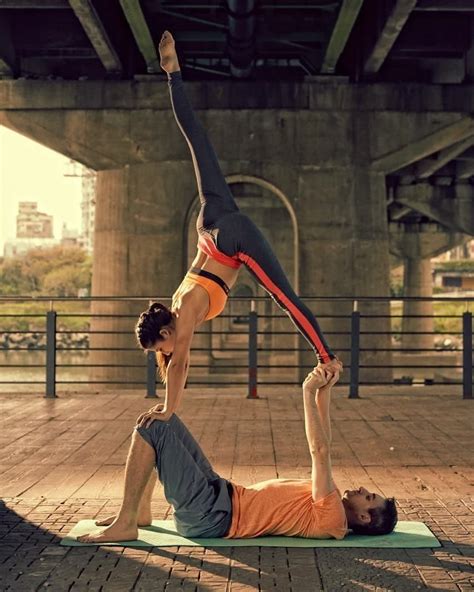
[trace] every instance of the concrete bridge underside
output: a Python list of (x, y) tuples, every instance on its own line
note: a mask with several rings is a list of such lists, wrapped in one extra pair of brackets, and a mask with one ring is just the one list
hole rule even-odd
[[(319, 81), (300, 83), (194, 83), (187, 85), (191, 100), (208, 131), (226, 176), (248, 176), (270, 184), (286, 197), (296, 218), (298, 233), (297, 258), (300, 294), (326, 296), (389, 296), (390, 247), (387, 208), (386, 175), (473, 135), (474, 86), (352, 85), (339, 81)], [(171, 112), (166, 84), (161, 81), (139, 82), (49, 82), (21, 81), (0, 81), (0, 123), (98, 171), (93, 287), (93, 296), (170, 296), (181, 279), (185, 260), (183, 230), (197, 188), (187, 146), (178, 129)], [(121, 330), (125, 334), (94, 336), (94, 347), (133, 347), (132, 320), (102, 320), (92, 323), (95, 330)], [(140, 352), (97, 352), (96, 363), (126, 363), (142, 360)], [(143, 307), (110, 302), (95, 304), (93, 312), (135, 314)], [(350, 313), (351, 303), (315, 304), (316, 315)], [(115, 368), (96, 373), (95, 377), (120, 382), (134, 377), (128, 368)], [(361, 363), (382, 364), (388, 361), (388, 353), (364, 353)], [(472, 215), (472, 187), (463, 191), (462, 216)], [(327, 333), (347, 327), (347, 321), (324, 319), (322, 326)], [(362, 313), (385, 315), (388, 304), (361, 306)], [(400, 194), (400, 202), (415, 201), (416, 183)], [(388, 330), (388, 319), (370, 320), (370, 330)], [(361, 379), (388, 378), (382, 371), (366, 370)], [(350, 347), (347, 339), (329, 338), (336, 350)], [(389, 336), (373, 336), (379, 348), (391, 346)], [(311, 353), (301, 355), (301, 366), (313, 365)], [(420, 200), (431, 205), (424, 187)], [(367, 336), (362, 347), (376, 346)], [(137, 370), (136, 379), (143, 378), (143, 370)], [(457, 232), (470, 231), (462, 224)]]

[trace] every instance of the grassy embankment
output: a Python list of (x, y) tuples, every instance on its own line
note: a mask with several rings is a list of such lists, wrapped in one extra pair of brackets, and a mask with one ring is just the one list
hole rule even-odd
[[(49, 301), (39, 302), (29, 302), (10, 302), (0, 303), (0, 332), (7, 331), (44, 331), (46, 324), (46, 314), (50, 307)], [(58, 330), (77, 331), (87, 331), (90, 325), (90, 302), (85, 301), (83, 302), (54, 302), (54, 309), (58, 312), (57, 323)], [(65, 315), (79, 313), (85, 314), (85, 316), (76, 317), (66, 316)], [(14, 317), (1, 315), (13, 315), (19, 315)], [(24, 315), (41, 315), (39, 316), (22, 316)]]

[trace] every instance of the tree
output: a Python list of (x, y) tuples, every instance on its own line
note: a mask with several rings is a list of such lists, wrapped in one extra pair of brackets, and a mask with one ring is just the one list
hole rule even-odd
[(0, 292), (5, 295), (16, 295), (77, 296), (78, 289), (83, 288), (90, 289), (91, 279), (91, 263), (90, 258), (84, 250), (78, 247), (55, 246), (48, 248), (35, 248), (24, 254), (11, 259), (4, 260), (0, 265)]

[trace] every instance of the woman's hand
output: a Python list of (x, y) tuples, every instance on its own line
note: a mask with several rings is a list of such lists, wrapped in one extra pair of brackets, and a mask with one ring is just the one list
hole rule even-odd
[(142, 413), (138, 418), (136, 424), (137, 427), (143, 427), (148, 428), (155, 420), (164, 421), (168, 421), (172, 415), (172, 413), (164, 409), (164, 405), (160, 403), (150, 409), (146, 412)]
[(326, 363), (319, 363), (317, 367), (319, 369), (325, 374), (327, 381), (331, 380), (334, 377), (336, 377), (336, 383), (339, 378), (340, 372), (341, 374), (343, 370), (343, 366), (341, 361), (335, 358)]

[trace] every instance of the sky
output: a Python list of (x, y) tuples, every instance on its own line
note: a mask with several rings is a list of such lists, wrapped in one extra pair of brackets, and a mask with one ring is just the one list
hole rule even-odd
[(71, 171), (68, 158), (0, 125), (0, 256), (2, 255), (5, 241), (16, 236), (16, 218), (19, 201), (38, 201), (38, 210), (54, 216), (54, 237), (60, 239), (63, 222), (67, 223), (68, 228), (80, 230), (81, 226), (81, 178), (64, 176)]

